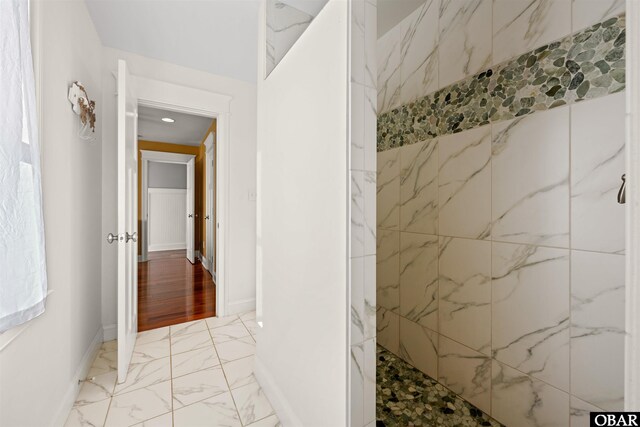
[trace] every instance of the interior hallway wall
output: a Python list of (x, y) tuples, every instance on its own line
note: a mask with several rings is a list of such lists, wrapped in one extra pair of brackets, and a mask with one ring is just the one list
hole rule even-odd
[(588, 410), (621, 410), (623, 402), (624, 328), (624, 208), (615, 201), (624, 167), (624, 111), (624, 1), (506, 0), (431, 0), (378, 40), (378, 174), (377, 323), (379, 343), (508, 426), (573, 426), (588, 425)]
[[(104, 99), (103, 119), (104, 123), (103, 140), (103, 221), (102, 228), (105, 235), (114, 229), (116, 222), (116, 96), (116, 82), (113, 75), (118, 59), (126, 59), (130, 72), (134, 75), (204, 90), (215, 91), (232, 96), (231, 106), (229, 160), (229, 232), (227, 266), (227, 293), (229, 304), (229, 314), (253, 309), (255, 305), (255, 238), (256, 204), (248, 195), (256, 189), (256, 85), (191, 69), (111, 48), (103, 48), (103, 64), (102, 75)], [(115, 337), (116, 313), (116, 250), (103, 242), (103, 325), (108, 336)]]
[[(31, 42), (39, 56), (36, 62), (40, 67), (39, 93), (41, 129), (42, 175), (48, 282), (51, 293), (47, 300), (45, 314), (29, 322), (20, 335), (0, 352), (0, 426), (34, 426), (63, 425), (78, 392), (78, 379), (84, 378), (102, 338), (101, 319), (101, 243), (104, 239), (101, 228), (101, 149), (102, 145), (100, 112), (104, 109), (101, 88), (101, 44), (83, 1), (42, 1), (33, 6), (33, 17), (40, 26)], [(98, 116), (95, 142), (78, 138), (79, 117), (72, 112), (67, 96), (68, 88), (76, 79), (83, 83), (91, 99), (95, 100)], [(16, 332), (17, 328), (0, 335), (1, 342)]]

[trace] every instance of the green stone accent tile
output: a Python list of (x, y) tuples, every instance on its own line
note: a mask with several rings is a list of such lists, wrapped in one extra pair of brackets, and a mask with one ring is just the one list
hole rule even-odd
[(377, 149), (381, 151), (471, 129), (494, 122), (503, 121), (545, 110), (622, 91), (625, 87), (625, 15), (622, 14), (552, 43), (543, 46), (437, 91), (422, 98), (378, 116)]
[(501, 427), (501, 424), (436, 381), (413, 367), (381, 346), (377, 346), (376, 396), (377, 401), (376, 412), (376, 427), (438, 426), (470, 426), (484, 426)]

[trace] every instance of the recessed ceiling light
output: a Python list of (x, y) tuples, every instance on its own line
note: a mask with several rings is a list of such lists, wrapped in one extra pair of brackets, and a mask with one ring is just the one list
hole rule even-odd
[(174, 123), (175, 121), (174, 119), (166, 117), (165, 117), (161, 119), (163, 122), (170, 123)]

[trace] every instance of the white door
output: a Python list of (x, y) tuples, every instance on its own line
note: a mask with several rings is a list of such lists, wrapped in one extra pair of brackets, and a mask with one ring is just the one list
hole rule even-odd
[(118, 229), (118, 285), (117, 289), (118, 299), (118, 382), (123, 383), (126, 379), (137, 333), (137, 188), (137, 119), (138, 103), (132, 80), (125, 61), (119, 59), (118, 66), (118, 195), (117, 203), (118, 215), (117, 225)]
[[(214, 246), (215, 226), (215, 187), (214, 185), (215, 161), (214, 157), (215, 153), (215, 145), (212, 144), (212, 146), (206, 153), (206, 183), (207, 187), (206, 196), (206, 215), (205, 219), (206, 227), (206, 254), (209, 270), (215, 278), (215, 250)], [(209, 136), (212, 140), (215, 138), (213, 132)]]
[(195, 223), (194, 219), (195, 209), (195, 158), (193, 158), (187, 162), (187, 207), (186, 211), (187, 215), (186, 222), (186, 236), (187, 258), (192, 264), (195, 263), (195, 256), (194, 243), (195, 229), (194, 231)]

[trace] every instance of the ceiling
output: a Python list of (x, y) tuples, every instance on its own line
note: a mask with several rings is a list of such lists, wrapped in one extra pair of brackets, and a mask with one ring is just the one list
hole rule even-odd
[(377, 0), (377, 23), (378, 39), (419, 7), (427, 0)]
[[(138, 131), (139, 139), (157, 142), (164, 142), (178, 144), (199, 146), (211, 124), (213, 119), (199, 116), (167, 111), (140, 106), (138, 112)], [(166, 123), (161, 120), (164, 116), (175, 120), (175, 123)]]
[(95, 26), (104, 46), (118, 49), (183, 66), (254, 83), (257, 75), (257, 51), (259, 8), (260, 0), (85, 0)]

